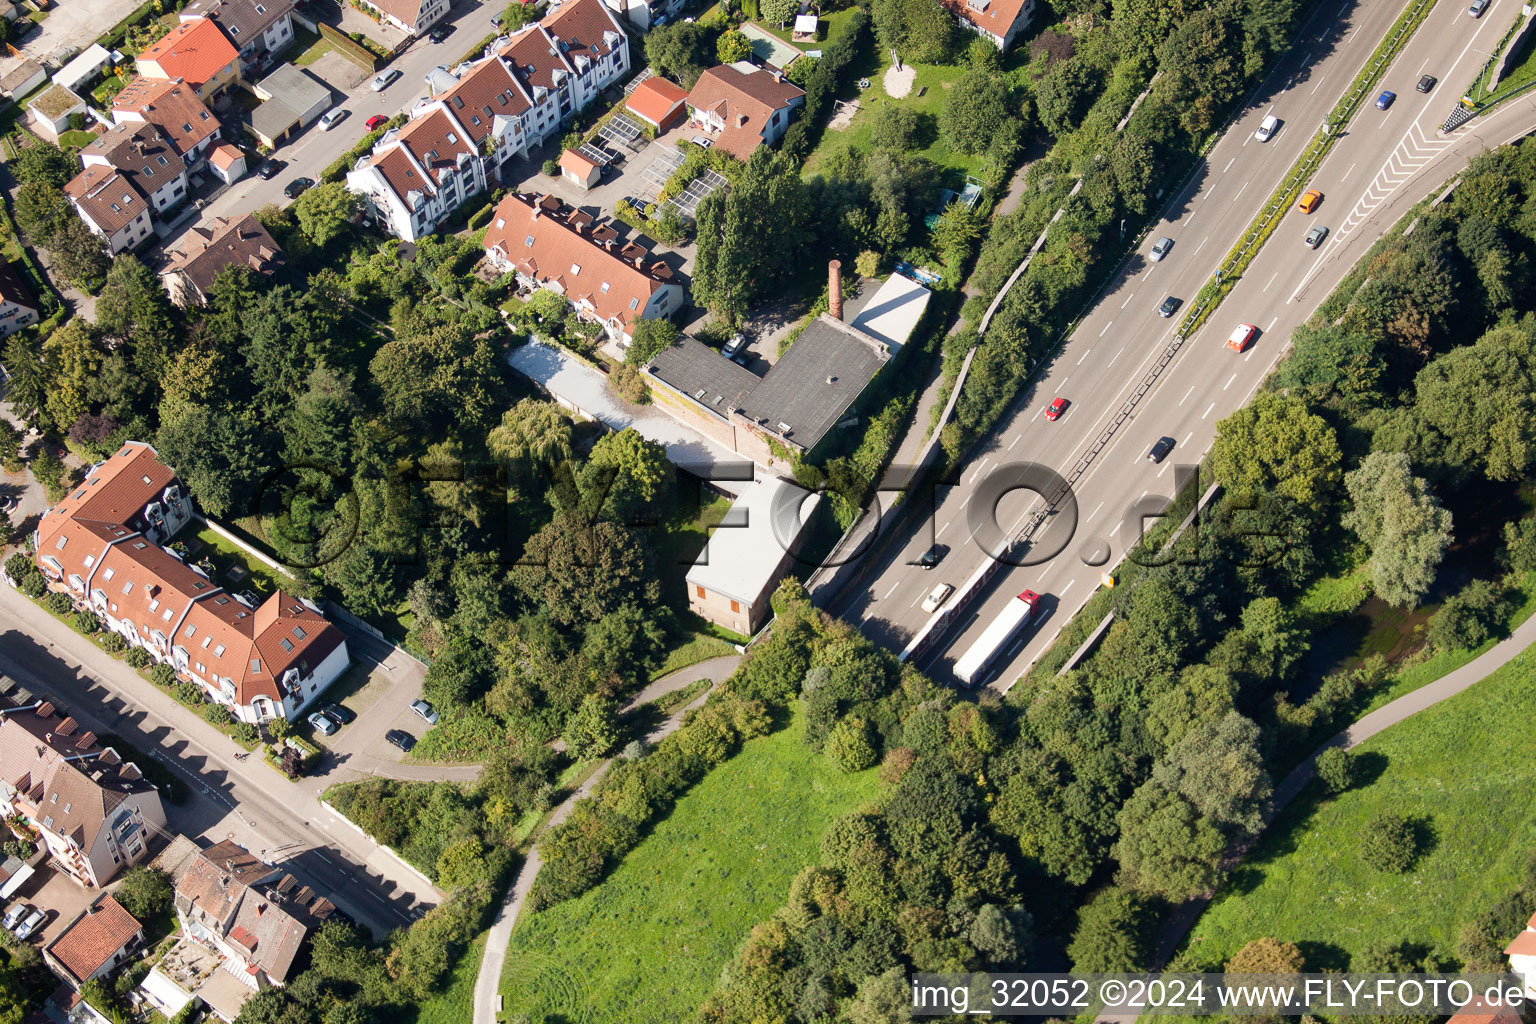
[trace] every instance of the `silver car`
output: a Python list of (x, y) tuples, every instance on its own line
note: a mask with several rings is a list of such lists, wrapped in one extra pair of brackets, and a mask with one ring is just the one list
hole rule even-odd
[(13, 931), (24, 917), (33, 909), (28, 903), (18, 903), (4, 916), (3, 923), (6, 930)]
[(1160, 238), (1152, 247), (1149, 253), (1149, 257), (1153, 262), (1160, 261), (1164, 258), (1174, 245), (1174, 239), (1165, 236)]
[(381, 92), (402, 76), (402, 72), (398, 69), (392, 68), (377, 75), (370, 81), (369, 90), (376, 92)]
[(45, 911), (36, 908), (14, 931), (16, 938), (23, 941), (28, 939), (46, 919)]
[(430, 703), (420, 698), (411, 702), (410, 709), (430, 725), (437, 725), (439, 718), (438, 714)]

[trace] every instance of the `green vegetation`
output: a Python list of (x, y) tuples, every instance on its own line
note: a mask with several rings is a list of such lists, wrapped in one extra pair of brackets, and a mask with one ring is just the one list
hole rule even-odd
[(685, 1020), (717, 981), (720, 970), (755, 923), (775, 907), (794, 873), (813, 857), (818, 839), (829, 821), (870, 799), (878, 782), (873, 772), (844, 776), (805, 745), (805, 717), (798, 714), (785, 730), (751, 741), (687, 795), (600, 887), (527, 919), (513, 935), (502, 985), (508, 1015), (563, 1014), (588, 1021)]
[(400, 1018), (401, 1024), (465, 1024), (473, 1018), (473, 992), (486, 939), (483, 933), (463, 949), (440, 989), (434, 991), (424, 999), (409, 1006)]
[(656, 678), (661, 678), (673, 672), (710, 659), (735, 653), (734, 647), (729, 643), (716, 637), (707, 635), (696, 635), (669, 650), (665, 658), (654, 674)]

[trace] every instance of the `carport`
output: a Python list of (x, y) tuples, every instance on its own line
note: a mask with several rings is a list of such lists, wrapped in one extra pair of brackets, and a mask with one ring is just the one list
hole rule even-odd
[(264, 146), (275, 149), (294, 130), (308, 125), (332, 106), (331, 88), (294, 65), (284, 64), (252, 89), (263, 102), (251, 114), (252, 129)]

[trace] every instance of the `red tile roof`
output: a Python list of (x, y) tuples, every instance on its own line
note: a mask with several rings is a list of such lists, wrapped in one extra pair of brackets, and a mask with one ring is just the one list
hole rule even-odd
[(555, 88), (557, 73), (572, 73), (572, 68), (560, 53), (557, 43), (546, 34), (542, 25), (536, 25), (527, 28), (513, 38), (500, 52), (502, 56), (513, 64), (522, 80), (530, 87)]
[(978, 10), (965, 0), (940, 0), (944, 7), (957, 17), (989, 32), (1001, 39), (1006, 39), (1011, 28), (1031, 0), (991, 0), (985, 3), (985, 10)]
[(244, 265), (258, 275), (271, 276), (285, 261), (285, 253), (253, 213), (235, 222), (216, 217), (208, 228), (194, 227), (183, 240), (183, 249), (170, 253), (171, 259), (165, 269), (165, 274), (181, 274), (194, 288), (198, 296), (206, 294), (221, 271), (232, 265)]
[(679, 105), (687, 101), (688, 92), (665, 78), (653, 77), (644, 81), (635, 89), (626, 102), (628, 109), (655, 126), (663, 123)]
[(1490, 1006), (1483, 997), (1477, 997), (1448, 1019), (1447, 1024), (1523, 1024), (1519, 1010), (1508, 1005)]
[(119, 904), (112, 894), (101, 894), (87, 909), (84, 915), (75, 921), (50, 944), (47, 951), (64, 966), (78, 984), (82, 984), (99, 970), (120, 950), (141, 933), (142, 925)]
[(494, 57), (483, 61), (465, 73), (457, 84), (439, 97), (448, 107), (474, 144), (478, 145), (491, 131), (495, 116), (499, 115), (515, 117), (527, 111), (530, 105), (518, 82), (501, 59)]
[(243, 157), (243, 153), (236, 147), (228, 143), (220, 143), (212, 148), (209, 154), (209, 160), (216, 167), (222, 170), (228, 170), (237, 161)]
[(137, 56), (140, 63), (153, 62), (166, 78), (182, 78), (195, 89), (216, 77), (224, 68), (238, 60), (238, 53), (213, 21), (206, 17), (179, 23), (168, 35)]
[(764, 142), (762, 133), (774, 111), (788, 107), (806, 94), (799, 87), (771, 71), (759, 69), (745, 74), (732, 65), (722, 65), (708, 69), (702, 74), (688, 98), (689, 107), (718, 115), (725, 124), (716, 144), (744, 161)]
[(1520, 932), (1504, 951), (1505, 955), (1536, 955), (1536, 931), (1527, 930)]
[(398, 19), (405, 24), (414, 26), (419, 18), (423, 0), (365, 0), (369, 5)]
[(617, 45), (623, 38), (623, 33), (607, 6), (600, 0), (569, 0), (555, 13), (544, 18), (541, 24), (558, 42), (567, 59), (580, 70), (578, 57), (597, 61), (608, 55), (614, 47), (609, 44), (610, 33), (619, 37), (612, 41)]
[(594, 170), (600, 167), (601, 165), (575, 150), (567, 149), (562, 152), (559, 165), (562, 169), (570, 171), (579, 177), (584, 179)]

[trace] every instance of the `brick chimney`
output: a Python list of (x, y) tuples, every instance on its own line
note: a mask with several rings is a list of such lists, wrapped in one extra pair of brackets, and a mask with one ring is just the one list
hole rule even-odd
[(828, 263), (829, 314), (835, 319), (841, 321), (843, 317), (843, 304), (840, 274), (841, 262), (835, 259)]

